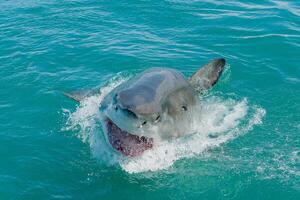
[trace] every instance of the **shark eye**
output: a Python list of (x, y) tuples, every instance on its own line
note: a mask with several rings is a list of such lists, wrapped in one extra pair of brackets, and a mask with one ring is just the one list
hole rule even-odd
[(118, 110), (118, 106), (115, 105), (114, 108), (116, 110)]
[(182, 106), (182, 109), (185, 111), (187, 111), (187, 107), (186, 106)]
[(144, 121), (142, 124), (142, 126), (146, 124), (147, 122), (148, 121)]
[(155, 123), (159, 122), (160, 118), (160, 116), (159, 114), (155, 120)]

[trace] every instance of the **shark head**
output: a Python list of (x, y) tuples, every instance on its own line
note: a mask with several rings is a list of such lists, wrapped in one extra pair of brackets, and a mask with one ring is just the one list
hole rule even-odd
[(179, 126), (182, 122), (186, 120), (188, 112), (197, 101), (197, 96), (194, 90), (186, 79), (183, 74), (175, 70), (166, 68), (153, 68), (143, 72), (127, 82), (122, 84), (107, 95), (101, 106), (101, 111), (104, 117), (104, 125), (106, 129), (107, 138), (112, 147), (117, 150), (126, 155), (133, 156), (139, 155), (148, 149), (152, 148), (156, 140), (176, 137), (182, 134), (184, 126)]

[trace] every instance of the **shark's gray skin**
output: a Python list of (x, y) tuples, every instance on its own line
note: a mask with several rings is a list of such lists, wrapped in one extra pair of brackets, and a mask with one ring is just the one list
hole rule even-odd
[[(104, 99), (101, 103), (99, 110), (103, 115), (103, 122), (106, 132), (107, 139), (113, 148), (125, 155), (130, 156), (136, 156), (140, 155), (146, 150), (152, 148), (156, 139), (164, 139), (175, 138), (186, 134), (186, 126), (190, 121), (188, 113), (199, 103), (199, 95), (213, 86), (218, 80), (225, 66), (225, 59), (221, 58), (212, 61), (201, 68), (188, 79), (180, 72), (176, 70), (167, 68), (152, 68), (145, 71), (126, 82), (123, 83), (111, 91)], [(64, 93), (69, 97), (79, 101), (93, 94), (93, 92), (82, 92)]]

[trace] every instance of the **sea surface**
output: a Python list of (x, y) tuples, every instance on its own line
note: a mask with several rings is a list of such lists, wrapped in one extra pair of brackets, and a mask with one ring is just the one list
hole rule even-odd
[[(55, 0), (0, 0), (0, 199), (143, 199), (300, 199), (300, 0), (227, 1), (205, 0), (125, 1)], [(195, 133), (186, 137), (161, 143), (138, 158), (128, 158), (116, 155), (104, 141), (98, 108), (104, 96), (115, 87), (138, 73), (151, 67), (170, 67), (178, 70), (188, 77), (210, 60), (221, 56), (227, 59), (226, 69), (217, 85), (200, 97), (202, 109), (199, 119), (194, 122)], [(87, 98), (79, 104), (65, 97), (62, 92), (98, 87), (99, 94)]]

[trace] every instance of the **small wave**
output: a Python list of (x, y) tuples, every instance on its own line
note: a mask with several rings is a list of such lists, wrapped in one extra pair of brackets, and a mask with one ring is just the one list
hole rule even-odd
[(253, 39), (260, 38), (275, 37), (291, 38), (298, 38), (300, 37), (299, 35), (291, 34), (265, 34), (261, 35), (247, 36), (241, 36), (235, 37), (233, 38), (240, 39)]
[(300, 15), (300, 8), (291, 2), (278, 1), (276, 0), (277, 1), (272, 1), (278, 8), (279, 9), (285, 10), (289, 12), (294, 15), (299, 17)]
[(113, 151), (105, 140), (103, 131), (101, 127), (100, 119), (99, 106), (104, 97), (115, 87), (128, 79), (124, 77), (120, 76), (110, 81), (108, 85), (100, 88), (99, 93), (100, 94), (84, 99), (73, 113), (65, 109), (64, 112), (68, 115), (68, 119), (64, 128), (66, 130), (72, 130), (78, 132), (78, 137), (84, 142), (88, 143), (94, 156), (101, 162), (109, 165), (118, 163), (124, 170), (130, 173), (136, 173), (140, 172), (161, 170), (172, 166), (174, 162), (182, 158), (197, 156), (211, 148), (216, 147), (224, 143), (233, 139), (238, 136), (246, 133), (256, 125), (262, 123), (262, 119), (265, 114), (265, 110), (257, 106), (251, 106), (246, 98), (239, 100), (224, 98), (213, 95), (202, 97), (200, 106), (201, 112), (194, 114), (191, 122), (193, 134), (180, 138), (168, 141), (160, 141), (155, 145), (153, 149), (146, 151), (142, 156), (131, 158), (121, 156)]

